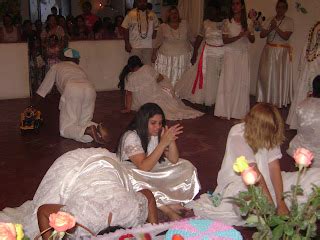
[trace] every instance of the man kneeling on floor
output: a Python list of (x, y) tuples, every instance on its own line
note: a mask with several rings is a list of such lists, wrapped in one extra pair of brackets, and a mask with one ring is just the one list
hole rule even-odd
[(87, 75), (79, 65), (80, 59), (80, 54), (76, 49), (66, 48), (63, 52), (63, 61), (52, 66), (46, 75), (45, 78), (37, 91), (36, 99), (40, 97), (44, 98), (51, 90), (54, 84), (56, 84), (56, 86), (61, 95), (59, 106), (60, 114), (60, 122), (59, 127), (61, 136), (67, 138), (73, 139), (80, 142), (90, 142), (94, 140), (96, 142), (102, 144), (106, 142), (108, 138), (108, 134), (105, 128), (100, 124), (92, 122), (96, 97), (96, 92), (93, 84), (88, 79)]

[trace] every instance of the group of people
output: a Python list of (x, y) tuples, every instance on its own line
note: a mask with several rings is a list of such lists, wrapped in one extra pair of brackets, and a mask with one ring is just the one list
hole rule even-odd
[[(236, 206), (228, 199), (246, 188), (239, 175), (234, 172), (232, 166), (237, 157), (244, 156), (261, 176), (257, 183), (277, 209), (278, 214), (288, 214), (288, 203), (282, 197), (282, 193), (288, 190), (296, 179), (296, 173), (281, 172), (279, 162), (282, 157), (280, 147), (284, 140), (284, 123), (278, 108), (291, 102), (290, 88), (290, 71), (283, 71), (281, 64), (291, 64), (290, 51), (283, 42), (288, 40), (293, 30), (291, 20), (284, 16), (288, 6), (285, 0), (278, 0), (277, 13), (262, 30), (261, 35), (269, 39), (263, 51), (259, 72), (260, 103), (249, 109), (249, 93), (250, 75), (248, 51), (248, 44), (254, 41), (254, 36), (246, 18), (244, 1), (232, 0), (230, 18), (222, 22), (218, 14), (219, 8), (211, 6), (211, 17), (204, 22), (203, 31), (196, 39), (195, 50), (202, 49), (198, 59), (198, 50), (191, 53), (186, 22), (180, 21), (177, 8), (170, 8), (168, 25), (161, 25), (156, 35), (157, 20), (154, 14), (146, 8), (146, 0), (137, 0), (137, 7), (126, 16), (122, 25), (124, 29), (125, 49), (132, 54), (120, 76), (120, 87), (126, 90), (124, 112), (137, 111), (134, 119), (123, 133), (116, 154), (100, 148), (76, 149), (65, 154), (56, 160), (45, 175), (32, 200), (15, 209), (7, 208), (0, 212), (0, 222), (18, 222), (23, 224), (27, 235), (32, 237), (49, 227), (48, 216), (60, 210), (69, 212), (76, 216), (77, 221), (97, 233), (109, 226), (133, 227), (147, 222), (158, 223), (158, 208), (171, 220), (181, 219), (186, 208), (192, 208), (197, 216), (221, 220), (229, 224), (242, 225), (243, 221)], [(213, 206), (205, 196), (193, 201), (200, 189), (197, 169), (187, 160), (180, 158), (176, 140), (183, 132), (183, 126), (179, 124), (169, 126), (165, 121), (200, 117), (202, 113), (186, 106), (175, 94), (188, 94), (184, 87), (189, 89), (189, 99), (198, 103), (216, 104), (215, 115), (222, 117), (242, 119), (242, 122), (232, 127), (228, 136), (224, 158), (217, 179), (216, 193), (224, 192), (224, 198), (219, 206)], [(103, 144), (109, 140), (108, 132), (104, 126), (93, 122), (96, 93), (85, 72), (79, 66), (80, 54), (76, 49), (65, 48), (61, 62), (52, 66), (38, 90), (36, 102), (47, 95), (55, 83), (61, 95), (59, 106), (60, 112), (60, 136), (82, 142), (95, 142)], [(300, 184), (307, 193), (311, 191), (311, 183), (319, 185), (319, 150), (317, 136), (319, 121), (319, 110), (320, 88), (320, 76), (312, 81), (312, 96), (298, 106), (297, 116), (301, 129), (290, 144), (289, 153), (302, 146), (315, 152), (315, 164), (302, 176)], [(264, 87), (278, 78), (277, 84), (282, 84), (279, 92)], [(76, 229), (76, 236), (86, 234), (80, 229)], [(178, 55), (170, 55), (173, 49), (177, 50)], [(153, 36), (158, 45), (153, 49)], [(49, 238), (52, 232), (48, 232), (42, 237)], [(155, 61), (155, 68), (149, 64)], [(197, 65), (188, 69), (191, 63)], [(191, 71), (189, 77), (182, 78)], [(283, 61), (280, 65), (276, 60)], [(187, 42), (181, 44), (181, 39)], [(196, 77), (191, 81), (191, 75)]]

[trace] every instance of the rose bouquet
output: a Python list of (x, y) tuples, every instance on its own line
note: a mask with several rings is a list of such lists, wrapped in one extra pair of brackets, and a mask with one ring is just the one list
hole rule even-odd
[(6, 223), (0, 222), (0, 239), (3, 240), (29, 240), (29, 238), (24, 235), (23, 228), (21, 224)]
[(275, 206), (269, 200), (260, 187), (255, 185), (259, 180), (259, 176), (253, 167), (250, 166), (244, 157), (241, 157), (236, 160), (233, 167), (234, 171), (240, 173), (244, 182), (248, 187), (247, 191), (241, 192), (233, 199), (236, 205), (238, 205), (242, 216), (245, 217), (248, 226), (256, 227), (258, 231), (253, 235), (253, 239), (270, 239), (274, 240), (279, 239), (290, 239), (295, 240), (310, 239), (316, 236), (317, 232), (317, 222), (320, 218), (320, 187), (313, 185), (312, 187), (312, 191), (309, 195), (306, 202), (299, 204), (297, 198), (304, 195), (304, 191), (299, 184), (301, 176), (305, 173), (312, 162), (313, 154), (305, 148), (300, 148), (295, 151), (294, 157), (298, 171), (296, 184), (291, 186), (291, 191), (283, 193), (283, 198), (290, 200), (290, 211), (288, 215), (284, 216), (277, 215)]

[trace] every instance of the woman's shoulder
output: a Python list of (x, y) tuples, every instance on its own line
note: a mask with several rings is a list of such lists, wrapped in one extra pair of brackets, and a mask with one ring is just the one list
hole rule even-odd
[(245, 125), (245, 123), (241, 122), (243, 123), (239, 123), (233, 126), (230, 130), (229, 135), (239, 135), (243, 134)]

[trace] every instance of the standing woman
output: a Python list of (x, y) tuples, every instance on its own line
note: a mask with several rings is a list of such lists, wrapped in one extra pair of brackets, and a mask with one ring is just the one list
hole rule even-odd
[(155, 62), (155, 69), (160, 73), (164, 75), (170, 79), (173, 86), (174, 86), (181, 76), (190, 66), (190, 61), (192, 53), (192, 49), (190, 41), (192, 38), (186, 21), (180, 19), (179, 13), (178, 9), (173, 5), (168, 11), (168, 18), (166, 23), (161, 24), (157, 32), (156, 47), (153, 52), (152, 61)]
[(249, 100), (250, 88), (250, 69), (248, 47), (249, 42), (254, 43), (255, 39), (252, 28), (248, 26), (246, 10), (244, 0), (232, 0), (229, 19), (225, 19), (224, 23), (222, 35), (225, 46), (224, 65), (222, 73), (223, 76), (220, 80), (217, 93), (216, 106), (215, 105), (214, 115), (220, 117), (229, 119), (231, 118), (242, 119), (249, 110), (250, 106)]
[(15, 26), (14, 26), (12, 17), (9, 15), (7, 14), (3, 16), (3, 27), (0, 27), (0, 42), (10, 43), (19, 42), (21, 39), (21, 35), (19, 29)]
[(267, 37), (267, 42), (264, 48), (261, 56), (258, 76), (257, 95), (257, 102), (266, 102), (271, 103), (280, 108), (288, 105), (292, 101), (293, 91), (292, 83), (293, 85), (292, 64), (292, 49), (289, 40), (293, 32), (294, 28), (293, 20), (285, 15), (288, 9), (288, 4), (286, 0), (278, 0), (276, 7), (276, 16), (268, 20), (265, 26), (263, 26), (260, 35), (261, 39)]
[[(208, 18), (203, 23), (202, 29), (196, 40), (192, 57), (191, 62), (194, 65), (184, 73), (179, 81), (175, 86), (175, 91), (178, 96), (183, 99), (186, 99), (194, 103), (203, 104), (207, 106), (211, 106), (215, 104), (218, 85), (222, 70), (224, 51), (222, 35), (222, 25), (223, 23), (220, 14), (220, 6), (211, 3), (207, 8), (208, 14)], [(204, 44), (201, 48), (201, 54), (198, 59), (198, 50), (203, 40)]]

